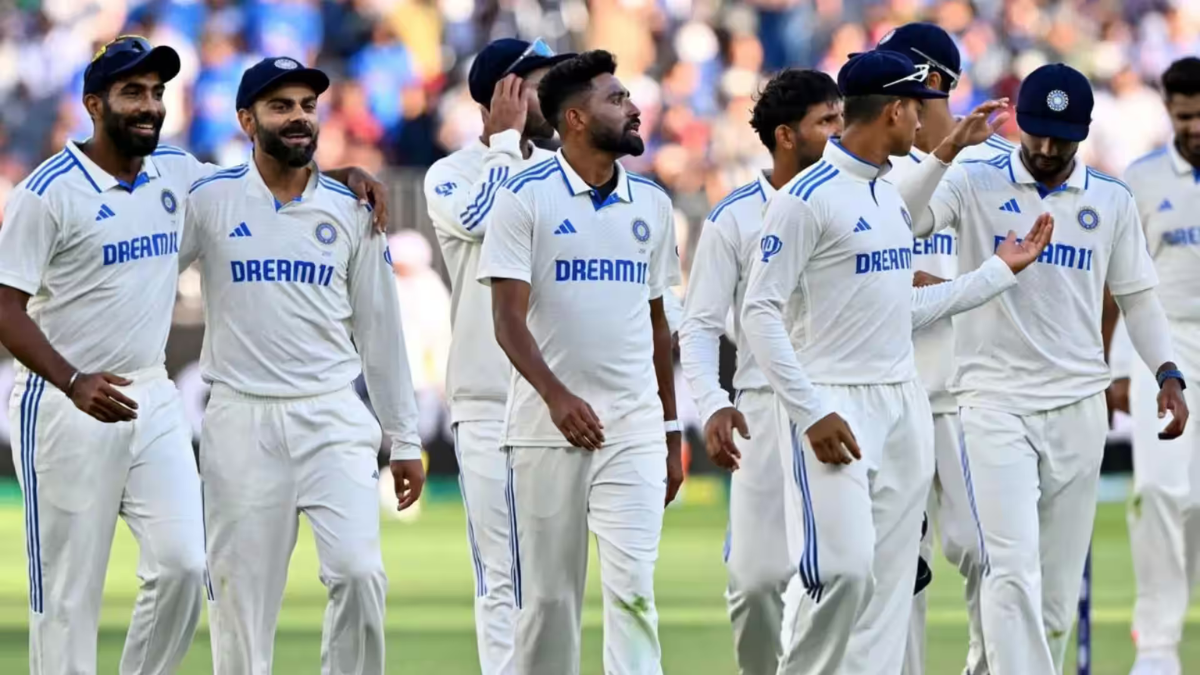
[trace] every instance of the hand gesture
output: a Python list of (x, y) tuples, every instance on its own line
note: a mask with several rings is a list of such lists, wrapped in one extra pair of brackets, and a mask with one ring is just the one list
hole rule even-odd
[(705, 425), (704, 434), (706, 450), (709, 457), (716, 466), (732, 471), (739, 469), (740, 452), (737, 448), (733, 438), (733, 431), (735, 427), (744, 440), (750, 438), (745, 418), (740, 411), (731, 406), (721, 409), (713, 414)]
[(359, 199), (359, 205), (372, 205), (372, 222), (375, 232), (386, 233), (388, 225), (388, 207), (385, 186), (368, 172), (359, 168), (350, 168), (347, 175), (347, 186)]
[(102, 373), (80, 374), (66, 392), (78, 409), (104, 423), (115, 423), (137, 419), (137, 403), (123, 394), (113, 386), (129, 386), (132, 382), (111, 373)]
[(1162, 440), (1171, 440), (1180, 437), (1185, 429), (1189, 413), (1188, 407), (1184, 397), (1181, 383), (1175, 379), (1168, 379), (1164, 383), (1157, 397), (1159, 419), (1163, 419), (1169, 410), (1172, 414), (1172, 419), (1163, 431), (1159, 432), (1158, 438)]
[(684, 474), (682, 458), (682, 433), (672, 432), (666, 436), (668, 449), (667, 462), (667, 477), (665, 505), (669, 505), (676, 497), (684, 481)]
[(969, 114), (960, 120), (947, 138), (945, 142), (959, 149), (979, 144), (991, 137), (1009, 119), (1009, 113), (1002, 112), (989, 121), (993, 113), (1006, 109), (1009, 102), (1007, 98), (986, 101), (977, 107)]
[(1115, 379), (1106, 391), (1106, 402), (1108, 410), (1109, 425), (1112, 426), (1115, 411), (1121, 411), (1128, 415), (1130, 412), (1130, 403), (1129, 399), (1130, 387), (1130, 379), (1126, 377)]
[(481, 110), (484, 126), (484, 140), (489, 139), (492, 135), (507, 130), (515, 130), (520, 133), (524, 132), (528, 109), (528, 104), (522, 92), (523, 79), (516, 75), (508, 75), (496, 84), (489, 108)]
[(914, 272), (913, 283), (913, 287), (922, 287), (936, 285), (944, 282), (947, 280), (923, 271), (917, 270), (919, 271)]
[(855, 460), (861, 459), (861, 453), (854, 435), (845, 421), (834, 412), (822, 418), (810, 427), (805, 432), (814, 453), (819, 461), (826, 464), (849, 464)]
[(603, 426), (594, 411), (587, 402), (565, 390), (550, 397), (547, 402), (553, 422), (572, 446), (590, 450), (598, 450), (604, 442)]
[(1036, 219), (1033, 227), (1023, 240), (1018, 240), (1014, 231), (1009, 231), (1006, 239), (998, 246), (996, 253), (1009, 267), (1015, 275), (1037, 260), (1046, 246), (1050, 243), (1054, 227), (1053, 217), (1048, 213), (1044, 213)]
[(393, 460), (389, 463), (393, 479), (395, 494), (398, 500), (397, 511), (403, 511), (416, 503), (422, 493), (426, 478), (424, 467), (421, 459), (411, 460)]

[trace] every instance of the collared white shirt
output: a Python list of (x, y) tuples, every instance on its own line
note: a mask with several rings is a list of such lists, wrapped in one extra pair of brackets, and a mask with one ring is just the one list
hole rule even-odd
[(253, 161), (215, 173), (191, 186), (186, 228), (178, 269), (199, 260), (206, 320), (201, 359), (202, 378), (251, 395), (286, 398), (320, 395), (348, 387), (362, 372), (375, 413), (392, 443), (392, 459), (420, 458), (417, 413), (390, 258), (384, 237), (372, 232), (370, 211), (344, 186), (313, 170), (303, 194), (292, 202), (280, 204), (265, 184)]
[(64, 149), (40, 165), (11, 192), (0, 234), (0, 283), (32, 295), (26, 310), (53, 347), (82, 372), (106, 371), (123, 374), (162, 364), (174, 306), (178, 274), (177, 258), (189, 184), (216, 169), (175, 147), (161, 146), (143, 160), (142, 169), (132, 184), (124, 184), (91, 161), (74, 141), (68, 141)]
[(698, 272), (691, 277), (679, 337), (681, 364), (691, 392), (697, 403), (702, 424), (718, 410), (731, 405), (729, 397), (719, 381), (719, 337), (725, 333), (731, 312), (733, 329), (730, 337), (735, 342), (737, 363), (732, 385), (738, 390), (767, 388), (769, 383), (756, 364), (742, 328), (741, 311), (751, 262), (760, 251), (764, 204), (776, 191), (764, 173), (760, 172), (756, 179), (734, 190), (716, 205), (703, 224), (692, 267)]
[[(929, 394), (933, 413), (956, 413), (958, 401), (946, 390), (954, 371), (953, 356), (953, 336), (952, 319), (947, 317), (915, 332), (913, 336), (916, 365), (923, 385)], [(953, 230), (944, 230), (922, 238), (913, 236), (913, 270), (925, 272), (944, 279), (954, 279), (958, 274), (957, 238)], [(965, 148), (956, 156), (954, 163), (959, 164), (966, 161), (984, 160), (1011, 153), (1017, 146), (997, 134), (979, 144)], [(911, 174), (928, 154), (914, 147), (907, 156), (892, 157), (893, 168), (886, 179), (896, 185)]]
[(1173, 143), (1136, 161), (1126, 170), (1125, 179), (1133, 191), (1151, 255), (1161, 282), (1156, 290), (1169, 320), (1200, 321), (1200, 169), (1191, 165), (1179, 152)]
[(507, 179), (524, 169), (554, 157), (554, 153), (535, 146), (529, 159), (524, 159), (519, 131), (509, 130), (492, 136), (487, 146), (477, 139), (462, 149), (436, 162), (426, 173), (424, 187), (426, 202), (449, 273), (452, 292), (451, 305), (452, 336), (446, 378), (446, 389), (453, 421), (484, 420), (502, 420), (512, 371), (511, 364), (495, 340), (490, 289), (476, 282), (478, 267), (490, 215), (484, 216), (494, 202), (496, 193)]
[[(660, 186), (617, 165), (617, 185), (604, 200), (571, 167), (560, 152), (512, 178), (497, 192), (478, 274), (481, 283), (496, 278), (523, 280), (531, 285), (527, 324), (548, 366), (570, 391), (589, 403), (604, 426), (606, 443), (663, 438), (663, 411), (658, 393), (649, 303), (680, 282), (671, 200)], [(566, 441), (549, 416), (548, 408), (534, 389), (514, 369), (503, 435), (505, 445), (566, 445)]]
[(1126, 184), (1078, 162), (1065, 184), (1051, 191), (1038, 184), (1023, 165), (1018, 148), (1011, 153), (985, 162), (967, 162), (950, 169), (939, 183), (927, 212), (918, 219), (917, 234), (948, 227), (958, 232), (960, 270), (973, 270), (992, 254), (1010, 229), (1024, 235), (1040, 213), (1049, 212), (1055, 219), (1054, 237), (1037, 262), (1022, 273), (1019, 288), (954, 320), (956, 371), (950, 389), (962, 405), (994, 408), (1018, 414), (1030, 414), (1068, 405), (1105, 390), (1110, 380), (1099, 329), (1105, 283), (1116, 296), (1152, 289), (1158, 283), (1133, 198)]

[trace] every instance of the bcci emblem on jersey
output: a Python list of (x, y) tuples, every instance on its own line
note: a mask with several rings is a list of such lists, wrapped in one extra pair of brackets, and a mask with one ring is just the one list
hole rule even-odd
[(1100, 218), (1096, 210), (1090, 207), (1084, 207), (1078, 212), (1077, 219), (1078, 223), (1084, 230), (1091, 231), (1096, 229), (1100, 222)]
[(634, 220), (632, 224), (632, 232), (635, 239), (640, 243), (645, 243), (650, 239), (651, 233), (649, 225), (643, 220), (639, 218)]
[(326, 245), (331, 245), (336, 241), (337, 233), (333, 225), (327, 222), (323, 222), (318, 224), (315, 230), (315, 235), (318, 241)]
[(901, 207), (901, 211), (902, 217), (904, 221), (911, 231), (913, 225), (911, 216), (905, 207)]
[(777, 235), (766, 235), (761, 241), (760, 246), (762, 254), (762, 262), (766, 263), (773, 256), (779, 253), (782, 248), (782, 241)]
[(177, 207), (177, 200), (172, 191), (168, 189), (164, 189), (160, 196), (161, 203), (163, 207), (168, 214), (175, 214)]

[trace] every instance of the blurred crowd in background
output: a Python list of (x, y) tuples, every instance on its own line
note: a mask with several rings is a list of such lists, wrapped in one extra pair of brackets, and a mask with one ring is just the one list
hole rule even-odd
[[(479, 136), (483, 122), (463, 83), (473, 54), (491, 39), (508, 36), (540, 37), (560, 51), (605, 48), (617, 54), (620, 76), (642, 111), (646, 154), (625, 160), (628, 167), (662, 182), (674, 195), (685, 277), (699, 228), (710, 206), (770, 161), (748, 122), (756, 91), (772, 72), (787, 66), (816, 67), (834, 75), (850, 53), (870, 48), (893, 26), (915, 20), (935, 20), (959, 40), (966, 72), (950, 102), (959, 114), (991, 96), (1014, 96), (1023, 76), (1045, 62), (1064, 61), (1088, 74), (1098, 91), (1091, 137), (1082, 151), (1088, 164), (1118, 175), (1132, 160), (1166, 141), (1170, 130), (1155, 86), (1161, 72), (1176, 58), (1200, 53), (1200, 0), (473, 0), (0, 0), (0, 206), (11, 187), (70, 138), (84, 140), (92, 128), (81, 106), (82, 73), (98, 47), (119, 34), (134, 33), (175, 48), (182, 56), (183, 72), (168, 86), (162, 142), (184, 147), (202, 159), (226, 165), (244, 162), (250, 149), (236, 122), (234, 98), (242, 70), (263, 56), (287, 55), (327, 70), (337, 84), (323, 97), (318, 164), (329, 167), (357, 165), (388, 178), (395, 204), (393, 251), (415, 374), (425, 392), (440, 393), (449, 336), (449, 301), (439, 254), (430, 234), (420, 187), (424, 167)], [(198, 309), (199, 280), (185, 277), (181, 285), (182, 316)], [(1017, 138), (1012, 122), (1002, 133)]]

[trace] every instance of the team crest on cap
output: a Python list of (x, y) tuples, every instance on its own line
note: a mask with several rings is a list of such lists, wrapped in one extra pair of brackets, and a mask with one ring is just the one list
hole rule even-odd
[(177, 200), (173, 192), (168, 189), (164, 189), (161, 193), (160, 198), (161, 203), (165, 211), (169, 214), (175, 214), (177, 207)]
[(1047, 105), (1053, 112), (1061, 112), (1067, 109), (1069, 102), (1069, 97), (1063, 90), (1055, 89), (1048, 94), (1046, 99)]
[(1096, 229), (1100, 223), (1100, 218), (1096, 210), (1090, 207), (1084, 207), (1077, 213), (1077, 220), (1080, 226), (1087, 231), (1091, 231)]
[(281, 58), (275, 60), (273, 65), (277, 68), (285, 70), (290, 70), (298, 68), (299, 64), (294, 60), (287, 58)]
[(634, 220), (632, 224), (632, 232), (634, 237), (638, 242), (643, 243), (647, 242), (650, 238), (651, 232), (649, 225), (643, 220), (639, 218)]
[(326, 245), (331, 245), (336, 241), (337, 233), (333, 225), (327, 222), (322, 222), (315, 228), (315, 235), (318, 241)]

